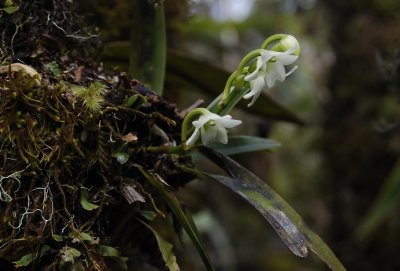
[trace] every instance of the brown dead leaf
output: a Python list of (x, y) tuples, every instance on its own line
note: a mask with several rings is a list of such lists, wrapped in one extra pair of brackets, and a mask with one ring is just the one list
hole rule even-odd
[(127, 134), (123, 136), (121, 136), (121, 138), (123, 141), (128, 142), (137, 141), (138, 139), (138, 138), (135, 134), (130, 132), (130, 133)]
[(82, 72), (84, 68), (84, 66), (79, 66), (78, 68), (74, 70), (74, 77), (75, 77), (74, 81), (78, 83), (79, 82), (80, 82), (82, 76)]

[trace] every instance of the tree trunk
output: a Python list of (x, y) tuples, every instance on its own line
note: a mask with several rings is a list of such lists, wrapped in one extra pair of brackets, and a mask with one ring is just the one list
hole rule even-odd
[(332, 97), (324, 106), (326, 117), (324, 124), (324, 133), (321, 138), (327, 171), (326, 181), (324, 188), (332, 214), (331, 233), (333, 248), (349, 270), (399, 270), (398, 245), (394, 241), (400, 238), (399, 223), (391, 226), (387, 225), (368, 240), (357, 241), (353, 233), (376, 196), (379, 189), (399, 154), (389, 146), (396, 136), (394, 132), (382, 133), (376, 127), (377, 122), (384, 117), (385, 105), (393, 94), (385, 82), (377, 61), (377, 55), (394, 49), (394, 44), (400, 33), (399, 20), (394, 16), (400, 12), (397, 4), (383, 4), (379, 1), (325, 1), (330, 20), (331, 32), (331, 42), (337, 60), (331, 70), (328, 84)]

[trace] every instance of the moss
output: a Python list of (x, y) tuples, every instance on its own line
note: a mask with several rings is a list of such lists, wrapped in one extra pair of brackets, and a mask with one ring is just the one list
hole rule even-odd
[[(155, 99), (149, 97), (148, 102), (135, 109), (123, 106), (130, 96), (140, 94), (135, 89), (127, 88), (120, 84), (112, 85), (105, 81), (92, 83), (87, 87), (70, 86), (65, 82), (37, 85), (34, 78), (20, 72), (3, 75), (1, 82), (0, 113), (0, 159), (2, 164), (0, 171), (0, 207), (3, 211), (0, 226), (0, 256), (12, 261), (16, 261), (25, 255), (41, 249), (45, 245), (50, 246), (49, 253), (37, 260), (40, 267), (47, 262), (54, 264), (64, 263), (60, 253), (66, 246), (76, 249), (82, 254), (79, 258), (93, 264), (100, 261), (100, 265), (105, 264), (101, 256), (96, 253), (100, 245), (107, 244), (106, 240), (112, 236), (115, 223), (104, 224), (115, 208), (121, 208), (127, 213), (132, 212), (132, 208), (121, 193), (121, 187), (127, 183), (140, 188), (141, 193), (148, 203), (139, 203), (147, 210), (155, 209), (152, 204), (153, 192), (142, 180), (133, 165), (139, 164), (158, 173), (168, 181), (170, 175), (182, 180), (175, 185), (181, 185), (189, 176), (179, 175), (176, 165), (186, 161), (161, 152), (154, 153), (145, 151), (149, 148), (165, 144), (165, 140), (179, 141), (180, 120), (174, 107), (160, 98)], [(89, 211), (83, 207), (79, 190), (83, 187), (87, 188), (88, 195), (85, 200), (98, 206)], [(89, 232), (92, 237), (99, 238), (99, 243), (92, 243), (88, 241), (78, 241), (70, 235)], [(116, 151), (123, 151), (130, 158), (122, 165), (114, 156)], [(54, 242), (53, 238), (54, 234), (62, 237), (63, 242)], [(163, 137), (153, 131), (155, 126), (163, 131)], [(80, 98), (84, 102), (77, 102), (76, 97)], [(107, 86), (108, 92), (102, 91)], [(100, 110), (100, 103), (105, 105)]]
[(96, 81), (92, 83), (87, 87), (72, 85), (71, 84), (71, 89), (72, 93), (82, 100), (83, 104), (90, 110), (94, 112), (95, 112), (99, 111), (104, 100), (104, 93), (106, 86), (106, 85), (98, 81)]
[[(38, 73), (32, 77), (23, 70), (7, 70), (0, 74), (0, 257), (10, 261), (32, 258), (26, 265), (43, 271), (46, 267), (68, 270), (82, 266), (87, 270), (106, 270), (115, 266), (102, 253), (104, 246), (120, 247), (119, 256), (112, 257), (120, 264), (127, 252), (136, 251), (136, 255), (149, 251), (149, 246), (156, 244), (145, 237), (148, 230), (142, 229), (135, 215), (142, 210), (151, 210), (156, 214), (166, 210), (151, 187), (145, 182), (135, 166), (139, 164), (146, 169), (158, 174), (172, 185), (181, 186), (193, 177), (178, 171), (178, 164), (190, 165), (190, 159), (177, 157), (164, 151), (152, 151), (155, 147), (180, 143), (181, 120), (174, 105), (157, 96), (141, 91), (144, 87), (137, 84), (131, 84), (124, 74), (107, 74), (101, 71), (90, 57), (85, 58), (88, 52), (95, 52), (97, 42), (79, 24), (79, 17), (73, 13), (67, 1), (55, 0), (51, 1), (13, 1), (20, 8), (12, 14), (0, 13), (1, 51), (6, 52), (2, 67), (21, 60)], [(126, 199), (123, 192), (128, 185), (145, 200), (132, 203), (131, 198)], [(125, 153), (129, 158), (123, 165), (116, 159), (114, 153)], [(151, 251), (153, 259), (161, 256), (155, 246)], [(122, 229), (128, 244), (118, 239)], [(131, 97), (138, 97), (133, 103)], [(22, 257), (32, 254), (36, 257)]]

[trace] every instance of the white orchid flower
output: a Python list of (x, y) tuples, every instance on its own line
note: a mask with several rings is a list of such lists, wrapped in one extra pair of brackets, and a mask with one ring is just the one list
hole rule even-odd
[(265, 63), (266, 67), (266, 72), (267, 74), (265, 78), (266, 84), (269, 89), (274, 86), (276, 80), (283, 82), (285, 78), (294, 72), (298, 68), (295, 65), (290, 71), (286, 73), (284, 66), (292, 64), (297, 60), (298, 56), (290, 55), (295, 51), (295, 47), (294, 49), (290, 49), (285, 52), (277, 52), (271, 51), (269, 52), (272, 57), (270, 61)]
[(261, 93), (264, 87), (272, 88), (277, 80), (283, 82), (287, 76), (294, 72), (297, 68), (297, 66), (294, 67), (287, 73), (284, 66), (293, 64), (297, 60), (299, 51), (299, 45), (296, 39), (292, 36), (289, 35), (281, 41), (280, 48), (288, 48), (285, 52), (280, 52), (269, 50), (262, 50), (256, 60), (256, 69), (251, 73), (245, 76), (244, 80), (250, 82), (250, 92), (243, 96), (244, 99), (248, 99), (252, 98), (252, 100), (248, 105), (248, 107), (252, 106)]
[(227, 128), (232, 128), (240, 124), (243, 121), (232, 119), (231, 115), (220, 116), (211, 112), (207, 111), (208, 112), (201, 115), (198, 120), (191, 122), (195, 128), (195, 130), (188, 140), (186, 141), (186, 145), (190, 146), (195, 144), (197, 140), (201, 137), (203, 145), (207, 145), (213, 142), (217, 141), (226, 144), (228, 141)]
[(267, 75), (267, 68), (266, 63), (270, 60), (272, 56), (269, 54), (267, 50), (263, 51), (261, 51), (260, 56), (256, 58), (257, 63), (256, 64), (256, 69), (250, 74), (244, 77), (244, 80), (249, 81), (250, 81), (250, 83), (251, 91), (247, 93), (247, 94), (243, 96), (244, 99), (248, 99), (252, 98), (252, 100), (248, 105), (248, 107), (252, 106), (255, 102), (261, 93), (265, 85), (265, 78)]

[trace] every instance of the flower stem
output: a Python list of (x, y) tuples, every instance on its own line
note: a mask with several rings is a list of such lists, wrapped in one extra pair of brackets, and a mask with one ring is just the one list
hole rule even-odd
[(245, 67), (248, 63), (249, 62), (262, 54), (260, 53), (265, 49), (257, 49), (249, 53), (243, 58), (239, 64), (237, 71), (236, 71), (238, 75), (242, 74)]
[(245, 66), (251, 61), (262, 54), (260, 53), (265, 49), (257, 49), (249, 53), (243, 58), (239, 64), (238, 69), (233, 73), (231, 75), (228, 79), (224, 89), (223, 94), (214, 113), (217, 113), (223, 111), (224, 107), (225, 107), (230, 99), (231, 93), (230, 89), (234, 81), (236, 81), (235, 83), (235, 87), (234, 91), (239, 89), (235, 89), (237, 88), (241, 88), (243, 81), (244, 78), (243, 73), (247, 73), (249, 68)]
[(196, 108), (187, 114), (183, 121), (182, 126), (181, 135), (181, 139), (182, 143), (186, 142), (188, 132), (190, 132), (192, 127), (188, 126), (190, 125), (190, 122), (195, 116), (199, 115), (206, 114), (208, 113), (208, 110), (204, 108)]
[(271, 36), (265, 40), (261, 47), (261, 49), (266, 49), (272, 42), (283, 39), (283, 38), (287, 36), (284, 34), (276, 34), (272, 36)]
[(234, 71), (229, 77), (224, 88), (223, 94), (221, 99), (218, 105), (218, 107), (222, 107), (221, 108), (225, 105), (226, 101), (230, 95), (231, 89), (232, 84), (236, 78), (237, 74), (237, 71)]

